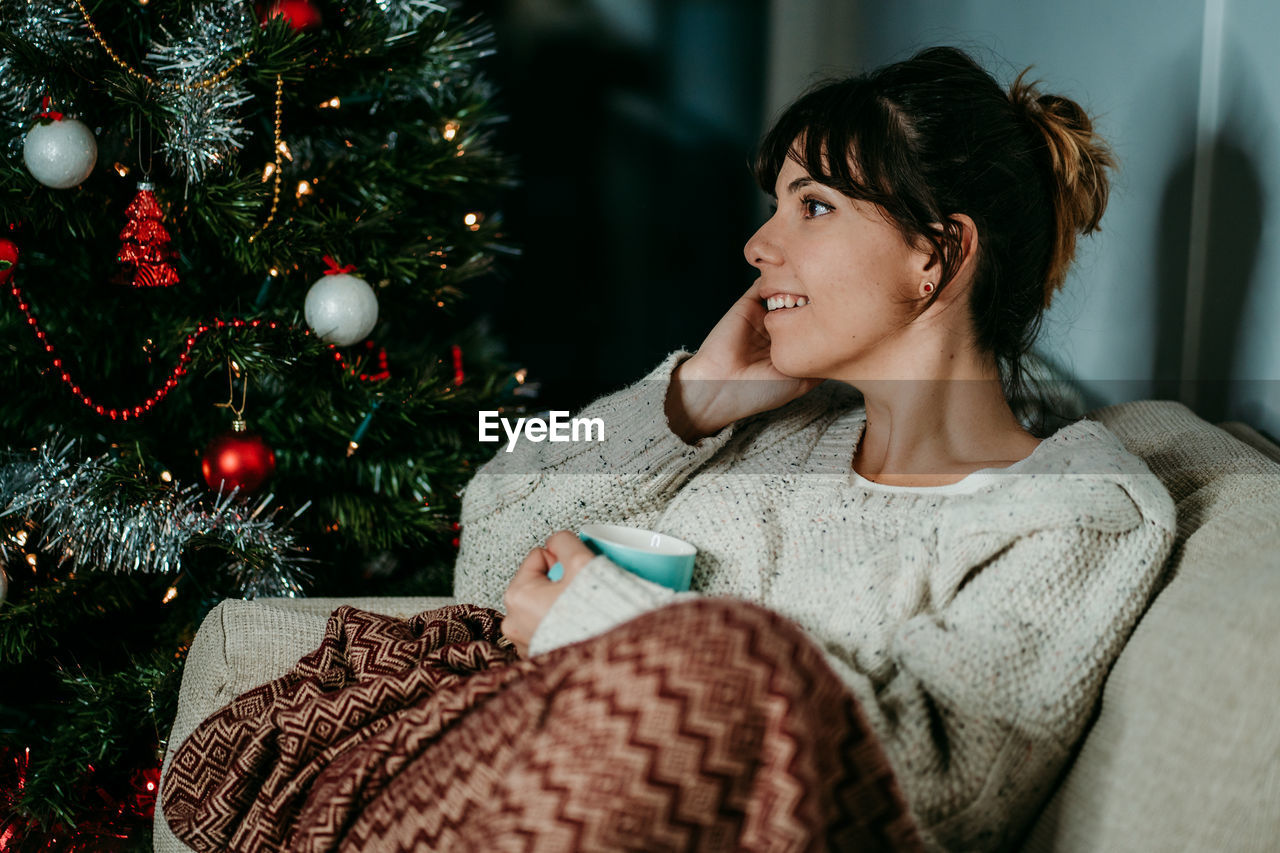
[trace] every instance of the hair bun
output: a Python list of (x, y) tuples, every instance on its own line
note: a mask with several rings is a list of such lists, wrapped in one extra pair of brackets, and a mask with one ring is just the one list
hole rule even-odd
[(1044, 304), (1048, 307), (1053, 294), (1062, 284), (1074, 255), (1076, 235), (1096, 231), (1107, 204), (1110, 183), (1103, 169), (1116, 167), (1113, 153), (1102, 138), (1094, 132), (1092, 120), (1079, 104), (1069, 98), (1037, 92), (1036, 82), (1024, 82), (1028, 68), (1019, 74), (1010, 88), (1009, 99), (1015, 111), (1038, 130), (1044, 141), (1052, 182), (1051, 187), (1055, 220), (1055, 238), (1046, 276)]

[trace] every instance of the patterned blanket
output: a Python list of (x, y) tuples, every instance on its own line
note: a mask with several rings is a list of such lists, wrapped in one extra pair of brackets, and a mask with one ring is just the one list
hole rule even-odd
[(674, 604), (631, 621), (599, 637), (523, 661), (500, 632), (500, 613), (472, 605), (453, 605), (404, 620), (341, 606), (330, 616), (322, 644), (282, 677), (244, 694), (202, 724), (177, 750), (163, 787), (164, 811), (176, 836), (196, 851), (623, 850), (917, 850), (920, 844), (897, 784), (855, 701), (799, 627), (763, 608), (733, 599), (704, 598)]

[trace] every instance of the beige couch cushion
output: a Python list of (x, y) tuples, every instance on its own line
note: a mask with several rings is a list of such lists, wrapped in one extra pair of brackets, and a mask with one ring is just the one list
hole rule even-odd
[[(1175, 402), (1141, 401), (1092, 412), (1147, 462), (1170, 490), (1179, 508), (1179, 540), (1170, 562), (1171, 578), (1135, 631), (1107, 681), (1099, 715), (1069, 773), (1029, 835), (1026, 851), (1065, 853), (1109, 851), (1275, 851), (1280, 832), (1280, 631), (1275, 604), (1280, 601), (1280, 464)], [(1260, 449), (1266, 450), (1266, 439), (1250, 430)]]
[[(287, 672), (301, 657), (319, 647), (329, 615), (342, 604), (389, 615), (407, 616), (454, 603), (452, 598), (389, 597), (340, 599), (326, 598), (231, 600), (223, 601), (206, 616), (188, 652), (180, 688), (178, 712), (169, 739), (163, 763), (162, 781), (175, 751), (200, 722), (240, 694)], [(189, 849), (173, 835), (163, 817), (158, 794), (153, 827), (154, 850), (164, 853), (186, 853)]]

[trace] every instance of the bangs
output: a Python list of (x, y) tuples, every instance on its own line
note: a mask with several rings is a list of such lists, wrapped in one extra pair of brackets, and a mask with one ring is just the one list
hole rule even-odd
[[(772, 127), (762, 141), (753, 168), (754, 178), (765, 193), (774, 197), (776, 180), (789, 156), (815, 180), (851, 198), (870, 201), (891, 208), (898, 189), (891, 177), (911, 164), (910, 139), (892, 106), (876, 96), (872, 85), (862, 77), (849, 80), (820, 83), (790, 106)], [(828, 156), (829, 152), (839, 152), (839, 156)]]

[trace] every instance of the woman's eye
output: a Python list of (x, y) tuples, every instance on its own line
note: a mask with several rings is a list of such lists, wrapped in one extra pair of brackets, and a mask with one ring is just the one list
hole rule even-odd
[(824, 215), (830, 212), (834, 208), (817, 198), (807, 197), (802, 200), (802, 204), (806, 218), (813, 218)]

